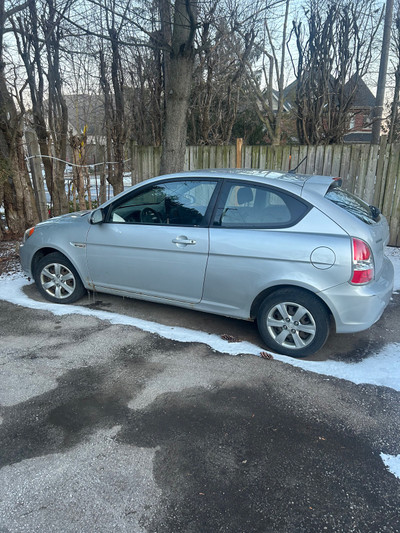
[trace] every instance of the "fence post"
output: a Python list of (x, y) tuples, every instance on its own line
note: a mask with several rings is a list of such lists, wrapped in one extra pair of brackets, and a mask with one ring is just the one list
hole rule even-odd
[(237, 138), (236, 141), (236, 168), (241, 168), (242, 164), (242, 155), (243, 139), (241, 138)]

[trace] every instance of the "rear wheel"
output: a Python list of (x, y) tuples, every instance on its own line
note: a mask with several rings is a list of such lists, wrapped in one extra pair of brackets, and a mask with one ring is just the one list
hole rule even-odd
[(45, 298), (51, 302), (68, 304), (76, 301), (84, 295), (86, 291), (76, 270), (70, 261), (65, 256), (58, 252), (53, 252), (40, 259), (36, 266), (34, 274), (35, 283), (39, 291)]
[(261, 336), (267, 346), (275, 352), (296, 357), (305, 357), (318, 351), (326, 342), (329, 332), (329, 317), (325, 306), (314, 295), (300, 289), (281, 289), (267, 296), (261, 305), (257, 317), (257, 325)]

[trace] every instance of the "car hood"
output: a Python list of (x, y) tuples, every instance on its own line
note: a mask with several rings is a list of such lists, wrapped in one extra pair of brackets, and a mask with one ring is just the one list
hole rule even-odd
[(88, 214), (93, 211), (88, 210), (81, 211), (70, 213), (65, 214), (55, 217), (51, 218), (36, 225), (36, 227), (42, 227), (55, 224), (64, 223), (76, 222), (76, 221), (81, 219), (88, 220)]

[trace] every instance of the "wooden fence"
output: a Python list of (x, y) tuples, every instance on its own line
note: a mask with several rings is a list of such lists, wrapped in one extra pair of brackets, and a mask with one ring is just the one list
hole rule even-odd
[[(339, 176), (343, 178), (344, 187), (380, 209), (387, 218), (390, 226), (390, 245), (400, 246), (400, 144), (387, 144), (384, 136), (379, 146), (363, 144), (318, 146), (243, 146), (239, 159), (243, 168), (278, 170), (288, 170), (297, 168), (297, 173)], [(190, 146), (186, 148), (185, 170), (192, 170), (212, 168), (235, 168), (237, 155), (236, 146)], [(134, 146), (132, 150), (132, 182), (136, 183), (159, 174), (161, 150), (159, 147), (140, 147)]]

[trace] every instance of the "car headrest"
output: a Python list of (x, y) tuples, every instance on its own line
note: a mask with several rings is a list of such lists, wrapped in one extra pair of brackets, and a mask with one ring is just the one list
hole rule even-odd
[(237, 193), (237, 200), (240, 205), (251, 202), (253, 199), (253, 192), (251, 188), (249, 187), (240, 187)]

